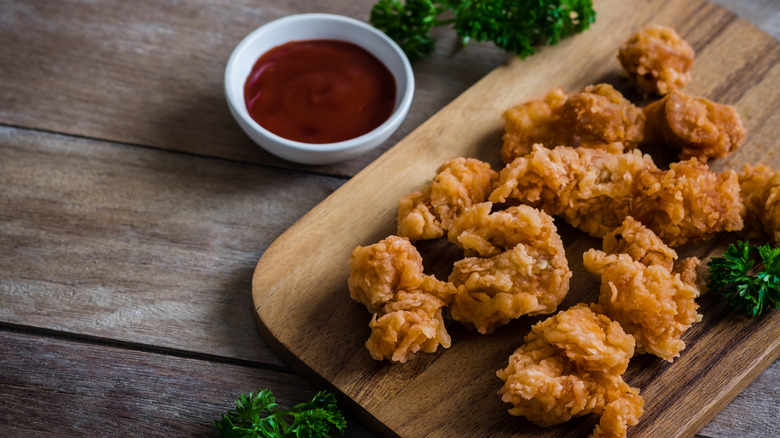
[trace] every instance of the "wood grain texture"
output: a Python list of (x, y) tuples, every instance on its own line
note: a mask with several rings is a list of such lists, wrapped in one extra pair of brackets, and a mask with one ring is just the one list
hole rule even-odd
[(414, 64), (417, 88), (409, 115), (397, 132), (381, 147), (349, 162), (328, 166), (310, 167), (284, 161), (264, 152), (243, 133), (229, 114), (223, 91), (224, 67), (231, 52), (241, 39), (257, 27), (274, 19), (294, 13), (317, 12), (337, 13), (366, 21), (374, 1), (337, 2), (329, 0), (275, 2), (200, 0), (182, 2), (174, 0), (108, 1), (67, 0), (52, 2), (24, 2), (0, 0), (0, 60), (0, 94), (5, 102), (0, 108), (0, 123), (29, 127), (116, 141), (291, 168), (310, 169), (342, 175), (353, 175), (471, 85), (509, 57), (506, 53), (488, 44), (475, 44), (454, 54), (455, 39), (452, 31), (436, 31), (441, 43), (429, 61)]
[[(765, 437), (780, 436), (780, 391), (778, 387), (780, 383), (780, 361), (776, 361), (755, 381), (717, 416), (700, 431), (699, 435), (706, 437), (722, 437), (726, 436), (743, 437)], [(757, 404), (756, 400), (764, 400)]]
[[(737, 106), (750, 133), (746, 144), (738, 153), (713, 165), (716, 169), (741, 167), (742, 163), (762, 161), (779, 168), (777, 117), (780, 95), (776, 86), (780, 78), (780, 43), (723, 9), (702, 1), (645, 1), (629, 3), (603, 0), (595, 3), (601, 13), (594, 29), (524, 61), (514, 59), (487, 76), (351, 180), (303, 218), (269, 247), (259, 262), (253, 280), (253, 293), (261, 330), (272, 345), (297, 371), (342, 392), (354, 401), (359, 414), (380, 433), (393, 436), (583, 436), (593, 428), (594, 418), (581, 419), (544, 430), (506, 414), (506, 408), (495, 394), (500, 385), (494, 371), (502, 367), (537, 318), (520, 319), (487, 336), (480, 336), (455, 325), (448, 326), (454, 345), (448, 350), (423, 356), (399, 367), (373, 361), (364, 350), (369, 315), (362, 306), (349, 300), (346, 284), (349, 255), (354, 246), (376, 242), (394, 231), (397, 198), (421, 187), (444, 160), (459, 155), (475, 157), (497, 164), (502, 125), (500, 114), (512, 104), (540, 96), (554, 85), (573, 92), (591, 83), (607, 81), (628, 92), (628, 87), (621, 80), (615, 54), (618, 45), (641, 25), (650, 22), (675, 26), (697, 51), (694, 79), (686, 91)], [(692, 436), (780, 355), (780, 313), (773, 312), (763, 318), (749, 321), (728, 315), (722, 302), (711, 295), (700, 299), (705, 320), (684, 335), (689, 347), (672, 366), (644, 355), (633, 360), (627, 378), (629, 384), (641, 387), (647, 406), (641, 422), (629, 432), (631, 436)], [(582, 267), (581, 253), (600, 243), (558, 221), (574, 276), (571, 290), (561, 307), (596, 299), (598, 285)], [(696, 255), (702, 258), (724, 251), (728, 238), (679, 249), (680, 256)], [(300, 252), (320, 255), (313, 264), (286, 270)]]
[[(215, 437), (213, 424), (221, 415), (234, 407), (233, 402), (240, 394), (266, 387), (273, 392), (281, 408), (287, 408), (312, 398), (316, 390), (293, 373), (131, 350), (0, 330), (0, 354), (3, 358), (0, 376), (0, 421), (3, 436), (16, 438), (29, 437)], [(369, 437), (369, 433), (352, 418), (348, 418), (348, 438)]]
[[(283, 408), (311, 397), (315, 389), (294, 374), (261, 368), (228, 364), (204, 359), (173, 357), (167, 354), (136, 350), (75, 339), (59, 339), (48, 336), (24, 334), (14, 330), (0, 329), (0, 354), (4, 358), (0, 373), (0, 423), (7, 438), (46, 437), (178, 436), (201, 437), (213, 436), (212, 423), (231, 407), (238, 394), (260, 388), (270, 388)], [(756, 437), (778, 435), (777, 422), (759, 420), (777, 417), (778, 402), (775, 384), (780, 374), (780, 362), (777, 362), (696, 436), (704, 437)], [(348, 428), (345, 438), (368, 438), (376, 436), (347, 414)], [(752, 398), (775, 402), (756, 406)], [(761, 415), (745, 415), (759, 408)]]
[(780, 40), (780, 4), (775, 0), (711, 0), (715, 3), (735, 13), (746, 20), (756, 25), (763, 30), (776, 39)]
[[(406, 122), (384, 147), (358, 159), (328, 167), (303, 167), (277, 160), (257, 149), (230, 119), (222, 95), (222, 68), (232, 47), (250, 30), (272, 19), (297, 12), (334, 12), (365, 20), (373, 0), (251, 1), (244, 0), (140, 1), (98, 0), (26, 1), (0, 0), (0, 103), (0, 214), (0, 327), (0, 416), (0, 435), (12, 437), (69, 436), (213, 436), (210, 423), (230, 406), (237, 393), (270, 386), (285, 406), (309, 397), (314, 389), (295, 374), (286, 373), (253, 328), (247, 292), (254, 263), (270, 242), (307, 210), (342, 184), (321, 174), (352, 175), (510, 57), (488, 44), (472, 44), (460, 51), (450, 30), (436, 30), (441, 43), (431, 58), (413, 64), (417, 81), (415, 100)], [(778, 122), (776, 111), (768, 111), (764, 102), (777, 99), (777, 69), (755, 61), (774, 52), (762, 53), (760, 44), (742, 45), (738, 33), (731, 32), (729, 50), (738, 57), (729, 79), (739, 83), (741, 71), (762, 70), (762, 86), (743, 91), (698, 82), (693, 85), (735, 103), (750, 117), (751, 136), (772, 158), (777, 135), (754, 127)], [(780, 362), (776, 362), (701, 431), (701, 436), (723, 438), (780, 436), (777, 418)], [(780, 10), (775, 0), (719, 0), (743, 11), (756, 5), (761, 12), (747, 18), (769, 31)], [(700, 51), (708, 50), (709, 40), (731, 17), (703, 8), (711, 27), (686, 29)], [(719, 51), (711, 50), (696, 63), (705, 81), (710, 67), (718, 68)], [(288, 268), (301, 273), (300, 263), (325, 252), (314, 246), (309, 254), (300, 252)], [(365, 311), (354, 307), (361, 344), (367, 334)], [(348, 437), (376, 436), (352, 421)], [(447, 131), (428, 139), (432, 147), (446, 147)], [(335, 224), (333, 230), (351, 226), (355, 219)], [(734, 166), (753, 158), (734, 156)], [(294, 173), (276, 171), (274, 167), (294, 168)], [(78, 136), (121, 142), (91, 141)], [(560, 69), (584, 66), (575, 62)], [(261, 163), (246, 166), (231, 161)], [(376, 196), (389, 189), (381, 185)]]
[(280, 361), (264, 344), (255, 330), (248, 292), (254, 264), (266, 247), (299, 217), (342, 184), (341, 180), (157, 151), (4, 127), (0, 127), (0, 270), (1, 321), (136, 343), (281, 365)]

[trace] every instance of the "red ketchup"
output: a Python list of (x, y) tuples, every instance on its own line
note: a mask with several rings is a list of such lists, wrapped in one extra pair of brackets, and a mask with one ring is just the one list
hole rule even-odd
[(394, 77), (381, 61), (365, 50), (352, 43), (333, 40), (306, 40), (290, 42), (276, 47), (261, 56), (255, 64), (245, 83), (244, 96), (247, 108), (251, 117), (264, 128), (282, 137), (300, 142), (322, 144), (348, 140), (364, 134), (379, 126), (390, 117), (395, 107), (396, 85)]

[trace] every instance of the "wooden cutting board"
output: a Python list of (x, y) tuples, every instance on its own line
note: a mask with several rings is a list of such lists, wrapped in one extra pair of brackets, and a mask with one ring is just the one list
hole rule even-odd
[[(322, 202), (271, 245), (259, 261), (253, 279), (253, 297), (259, 329), (275, 351), (299, 373), (337, 392), (356, 416), (379, 433), (390, 436), (556, 437), (588, 435), (597, 419), (590, 415), (559, 426), (542, 429), (521, 418), (510, 416), (497, 394), (502, 382), (495, 376), (538, 318), (521, 318), (487, 336), (447, 323), (454, 345), (435, 354), (424, 354), (402, 366), (372, 360), (365, 348), (370, 315), (363, 306), (350, 300), (347, 287), (349, 257), (354, 246), (374, 243), (394, 232), (397, 202), (402, 195), (421, 188), (444, 160), (457, 156), (477, 157), (498, 166), (503, 111), (515, 103), (542, 96), (550, 87), (561, 86), (568, 92), (578, 91), (590, 83), (610, 82), (638, 102), (622, 77), (615, 57), (618, 46), (641, 26), (650, 22), (675, 27), (697, 50), (692, 82), (685, 91), (737, 106), (749, 132), (746, 145), (733, 155), (712, 163), (714, 170), (739, 169), (746, 163), (764, 162), (779, 169), (778, 134), (780, 116), (780, 43), (751, 25), (707, 1), (626, 0), (597, 0), (598, 21), (592, 29), (525, 60), (514, 59), (492, 72)], [(704, 319), (684, 335), (688, 347), (672, 365), (647, 354), (633, 357), (626, 382), (641, 389), (646, 405), (640, 424), (630, 429), (630, 435), (659, 437), (692, 436), (780, 355), (780, 311), (750, 320), (728, 313), (720, 298), (711, 293), (698, 299)], [(570, 291), (561, 308), (597, 299), (598, 284), (582, 266), (582, 252), (601, 243), (557, 220), (573, 274)], [(427, 270), (445, 279), (455, 255), (445, 242), (421, 244)], [(736, 236), (724, 235), (712, 241), (677, 249), (681, 257), (695, 255), (701, 258), (721, 253)], [(659, 153), (655, 160), (661, 165), (670, 156)]]

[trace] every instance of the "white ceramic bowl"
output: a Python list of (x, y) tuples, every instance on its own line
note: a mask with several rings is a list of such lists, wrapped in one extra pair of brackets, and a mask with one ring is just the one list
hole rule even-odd
[[(359, 20), (332, 14), (311, 13), (288, 16), (265, 24), (246, 36), (235, 48), (227, 63), (224, 80), (226, 97), (231, 113), (243, 130), (258, 144), (270, 153), (287, 160), (307, 164), (327, 164), (350, 159), (382, 144), (399, 126), (408, 112), (414, 92), (414, 77), (409, 61), (397, 44), (379, 30)], [(325, 144), (310, 144), (287, 139), (268, 131), (250, 117), (243, 95), (245, 81), (258, 58), (267, 51), (284, 43), (311, 39), (329, 39), (345, 41), (358, 45), (371, 53), (389, 69), (396, 81), (396, 107), (388, 120), (370, 132), (349, 140)]]

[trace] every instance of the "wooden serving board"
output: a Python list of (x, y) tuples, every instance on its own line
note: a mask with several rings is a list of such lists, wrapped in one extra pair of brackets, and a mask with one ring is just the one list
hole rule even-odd
[[(502, 382), (494, 374), (522, 342), (531, 325), (542, 318), (521, 318), (485, 336), (448, 322), (453, 346), (433, 354), (423, 354), (402, 366), (372, 360), (365, 348), (370, 315), (363, 306), (350, 300), (347, 285), (350, 253), (355, 246), (372, 244), (394, 232), (398, 198), (422, 187), (444, 160), (457, 156), (477, 157), (500, 167), (499, 152), (503, 111), (514, 104), (543, 95), (550, 87), (561, 86), (568, 92), (578, 91), (590, 83), (610, 82), (636, 101), (615, 59), (618, 46), (642, 25), (653, 23), (673, 26), (697, 51), (692, 82), (685, 91), (737, 106), (749, 132), (746, 145), (731, 156), (711, 164), (714, 169), (739, 169), (746, 163), (763, 162), (780, 169), (777, 139), (780, 116), (780, 43), (751, 25), (707, 1), (678, 0), (597, 0), (598, 21), (592, 29), (524, 60), (514, 59), (493, 71), (322, 202), (271, 245), (259, 261), (253, 277), (253, 296), (259, 328), (274, 350), (298, 372), (336, 392), (358, 417), (382, 435), (410, 437), (433, 436), (519, 436), (538, 437), (587, 436), (597, 419), (589, 415), (559, 426), (541, 429), (522, 418), (510, 416), (497, 394)], [(711, 293), (698, 299), (704, 319), (684, 335), (688, 347), (672, 365), (647, 354), (633, 357), (626, 379), (629, 384), (640, 388), (646, 404), (640, 424), (630, 429), (630, 435), (659, 437), (692, 436), (780, 355), (780, 311), (750, 320), (728, 313), (721, 299)], [(582, 266), (582, 252), (601, 243), (556, 219), (573, 273), (570, 292), (560, 308), (596, 300), (599, 285)], [(421, 244), (427, 270), (445, 279), (454, 256), (445, 242)], [(709, 242), (677, 249), (681, 257), (695, 255), (701, 258), (721, 253), (735, 236), (725, 235)], [(658, 155), (660, 165), (670, 157)]]

